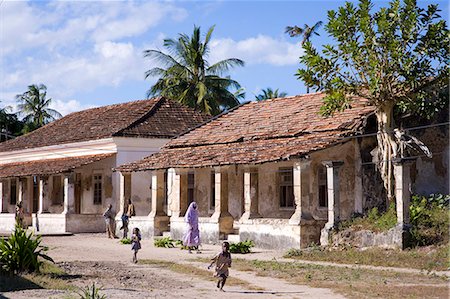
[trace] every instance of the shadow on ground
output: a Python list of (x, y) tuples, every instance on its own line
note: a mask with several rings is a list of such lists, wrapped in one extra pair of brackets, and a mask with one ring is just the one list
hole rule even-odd
[(42, 289), (42, 287), (25, 278), (18, 276), (4, 274), (0, 274), (0, 291), (3, 292), (17, 291), (21, 290), (34, 289)]

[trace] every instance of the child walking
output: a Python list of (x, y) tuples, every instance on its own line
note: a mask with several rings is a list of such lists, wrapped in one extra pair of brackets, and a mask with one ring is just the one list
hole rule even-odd
[(229, 251), (230, 246), (228, 242), (223, 242), (222, 247), (222, 251), (219, 253), (213, 258), (212, 257), (211, 263), (208, 267), (209, 270), (211, 268), (214, 263), (215, 265), (215, 272), (214, 276), (218, 278), (217, 287), (221, 291), (223, 291), (223, 288), (226, 282), (227, 277), (229, 276), (229, 272), (228, 268), (231, 267), (231, 261), (232, 263), (231, 255)]
[(138, 228), (134, 228), (133, 230), (131, 239), (132, 243), (132, 250), (134, 251), (133, 256), (133, 263), (137, 263), (137, 254), (139, 250), (140, 248), (141, 250), (141, 245), (140, 240), (141, 242), (141, 236), (140, 231)]

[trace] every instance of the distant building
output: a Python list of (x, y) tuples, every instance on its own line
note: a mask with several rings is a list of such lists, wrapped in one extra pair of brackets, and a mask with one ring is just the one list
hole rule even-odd
[[(151, 99), (89, 109), (70, 114), (28, 134), (0, 143), (0, 231), (11, 231), (14, 227), (14, 216), (16, 202), (23, 202), (27, 224), (44, 233), (85, 232), (97, 232), (104, 231), (105, 225), (102, 215), (107, 205), (111, 203), (119, 216), (122, 212), (117, 205), (119, 196), (119, 174), (111, 172), (114, 167), (137, 160), (156, 152), (173, 137), (206, 121), (209, 117), (175, 102), (162, 97)], [(136, 176), (134, 187), (135, 193), (131, 194), (137, 213), (141, 215), (143, 207), (150, 205), (149, 173), (142, 173)]]

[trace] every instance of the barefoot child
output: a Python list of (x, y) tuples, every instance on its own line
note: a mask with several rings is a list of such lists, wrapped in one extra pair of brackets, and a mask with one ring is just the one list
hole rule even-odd
[(137, 253), (140, 248), (141, 250), (141, 245), (140, 240), (141, 242), (141, 236), (140, 232), (138, 228), (134, 228), (133, 230), (131, 239), (132, 243), (132, 250), (134, 251), (133, 256), (133, 262), (136, 263), (137, 263)]
[(213, 264), (216, 264), (214, 276), (218, 278), (217, 287), (218, 288), (222, 291), (229, 273), (229, 272), (228, 268), (231, 267), (231, 255), (229, 251), (229, 246), (230, 246), (228, 242), (223, 242), (222, 247), (222, 251), (215, 256), (212, 260), (210, 265), (208, 267), (209, 270), (211, 268)]

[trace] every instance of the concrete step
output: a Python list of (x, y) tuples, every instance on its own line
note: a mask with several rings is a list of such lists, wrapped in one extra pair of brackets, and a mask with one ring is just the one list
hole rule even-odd
[(236, 243), (240, 242), (240, 238), (239, 234), (229, 234), (227, 237), (227, 241), (232, 243)]

